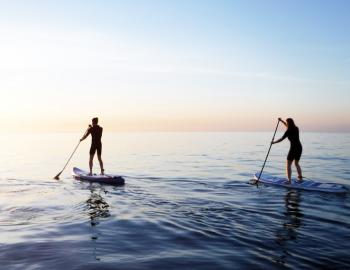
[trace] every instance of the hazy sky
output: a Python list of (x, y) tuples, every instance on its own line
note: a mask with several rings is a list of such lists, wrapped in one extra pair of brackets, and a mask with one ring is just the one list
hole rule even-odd
[(188, 0), (77, 1), (0, 1), (0, 119), (2, 123), (2, 130), (77, 131), (85, 127), (93, 116), (99, 116), (106, 131), (207, 131), (272, 130), (278, 117), (293, 117), (302, 130), (327, 131), (350, 131), (350, 1), (311, 1), (270, 1), (264, 0), (250, 1), (194, 1)]

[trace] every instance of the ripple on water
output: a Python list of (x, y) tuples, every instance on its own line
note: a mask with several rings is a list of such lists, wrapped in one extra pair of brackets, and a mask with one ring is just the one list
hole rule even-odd
[[(126, 179), (126, 185), (122, 187), (102, 186), (74, 181), (68, 176), (59, 181), (45, 179), (12, 177), (0, 179), (0, 227), (0, 261), (4, 269), (203, 269), (321, 269), (331, 266), (335, 269), (347, 269), (350, 265), (350, 259), (347, 253), (350, 247), (350, 200), (348, 195), (334, 195), (265, 186), (256, 187), (248, 184), (253, 173), (260, 169), (267, 150), (261, 143), (259, 136), (246, 134), (240, 136), (232, 134), (214, 135), (221, 140), (207, 140), (206, 135), (194, 134), (211, 147), (184, 145), (185, 136), (173, 141), (175, 146), (153, 144), (152, 155), (133, 155), (135, 149), (121, 153), (111, 158), (121, 169), (130, 168), (122, 172)], [(305, 143), (305, 149), (312, 147), (318, 152), (304, 156), (303, 162), (307, 173), (318, 179), (334, 179), (340, 183), (346, 183), (349, 160), (340, 148), (319, 148), (323, 143), (321, 135), (315, 145)], [(269, 159), (265, 169), (279, 175), (284, 174), (284, 153), (275, 147)], [(221, 150), (213, 152), (208, 148)], [(86, 161), (77, 159), (76, 163)], [(19, 171), (13, 168), (9, 171)]]

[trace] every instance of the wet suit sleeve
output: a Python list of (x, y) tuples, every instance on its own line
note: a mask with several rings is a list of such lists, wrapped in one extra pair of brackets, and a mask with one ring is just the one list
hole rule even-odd
[(86, 137), (91, 134), (91, 128), (92, 130), (91, 126), (86, 132), (86, 136), (85, 134)]
[(91, 128), (89, 128), (85, 133), (81, 139), (79, 140), (81, 141), (85, 140), (91, 132)]
[(83, 137), (87, 138), (92, 132), (92, 127), (90, 127), (86, 132), (85, 136)]
[(289, 130), (287, 130), (281, 138), (280, 140), (282, 141), (286, 138), (287, 138), (289, 134)]

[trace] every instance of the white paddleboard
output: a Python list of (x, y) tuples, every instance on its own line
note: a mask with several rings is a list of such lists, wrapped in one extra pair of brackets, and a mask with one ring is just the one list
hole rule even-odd
[[(266, 184), (280, 186), (288, 188), (308, 190), (313, 191), (317, 191), (333, 193), (345, 193), (349, 192), (347, 188), (340, 184), (332, 183), (326, 183), (318, 182), (310, 180), (303, 180), (300, 182), (297, 181), (292, 179), (291, 183), (289, 184), (287, 179), (285, 178), (273, 176), (263, 173), (260, 178), (259, 182)], [(260, 172), (256, 173), (255, 172), (254, 178), (255, 180), (259, 180), (258, 179)]]
[(124, 178), (120, 176), (111, 174), (97, 175), (98, 174), (89, 175), (88, 172), (87, 172), (76, 167), (74, 167), (72, 173), (74, 179), (92, 182), (96, 182), (105, 184), (116, 185), (123, 185), (125, 182)]

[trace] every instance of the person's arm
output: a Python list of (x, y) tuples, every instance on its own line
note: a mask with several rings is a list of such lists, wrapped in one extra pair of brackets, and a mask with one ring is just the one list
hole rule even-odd
[(91, 132), (91, 125), (89, 125), (89, 127), (87, 131), (86, 131), (84, 135), (80, 140), (81, 141), (85, 140), (89, 135)]
[(278, 118), (279, 122), (280, 120), (287, 128), (287, 123), (283, 120), (281, 119), (283, 118)]
[(271, 144), (275, 144), (280, 142), (284, 140), (288, 135), (288, 129), (281, 138), (275, 141), (272, 141)]

